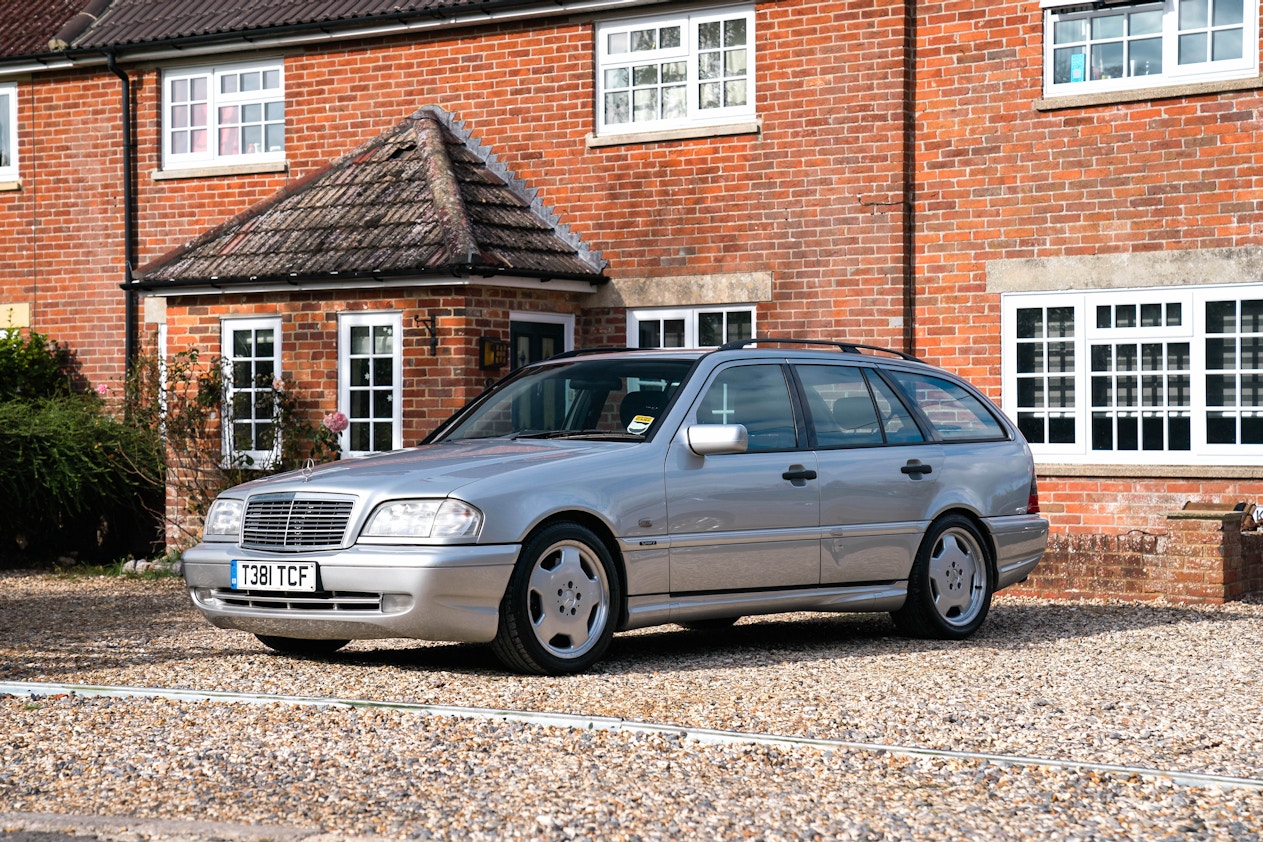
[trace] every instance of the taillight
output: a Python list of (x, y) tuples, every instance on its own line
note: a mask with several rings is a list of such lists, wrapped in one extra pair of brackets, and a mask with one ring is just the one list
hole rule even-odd
[(1040, 506), (1038, 496), (1037, 480), (1032, 476), (1027, 506), (1027, 514), (1036, 514), (1040, 512)]

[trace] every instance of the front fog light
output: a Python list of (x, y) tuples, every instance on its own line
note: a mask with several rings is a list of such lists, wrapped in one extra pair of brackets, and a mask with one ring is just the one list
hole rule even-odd
[(381, 612), (388, 614), (401, 613), (410, 609), (413, 604), (413, 599), (409, 594), (399, 593), (388, 593), (383, 595), (381, 602)]

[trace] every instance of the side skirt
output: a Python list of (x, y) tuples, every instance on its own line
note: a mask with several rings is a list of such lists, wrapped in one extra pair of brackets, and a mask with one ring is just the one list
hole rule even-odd
[(906, 599), (907, 580), (896, 582), (790, 590), (710, 593), (679, 595), (661, 594), (632, 597), (628, 599), (628, 621), (620, 630), (627, 630), (671, 623), (687, 622), (710, 619), (801, 611), (840, 612), (885, 612), (898, 610)]

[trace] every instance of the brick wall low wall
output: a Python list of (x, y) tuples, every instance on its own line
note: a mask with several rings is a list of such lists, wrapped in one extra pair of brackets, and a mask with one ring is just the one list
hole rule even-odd
[(1263, 592), (1263, 535), (1245, 513), (1193, 505), (1167, 514), (1162, 527), (1113, 535), (1055, 531), (1050, 536), (1047, 554), (1029, 579), (1005, 593), (1054, 598), (1102, 598), (1134, 601), (1164, 599), (1172, 602), (1216, 604)]

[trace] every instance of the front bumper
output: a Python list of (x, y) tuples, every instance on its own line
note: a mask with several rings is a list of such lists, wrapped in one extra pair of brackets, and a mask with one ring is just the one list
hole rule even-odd
[[(328, 552), (284, 554), (244, 550), (234, 544), (202, 543), (183, 554), (184, 577), (195, 605), (214, 626), (260, 634), (303, 639), (368, 639), (397, 637), (441, 641), (486, 643), (496, 637), (500, 605), (520, 549), (518, 545), (466, 546), (359, 546)], [(321, 591), (312, 595), (230, 590), (230, 563), (233, 558), (268, 561), (314, 561), (318, 567)]]

